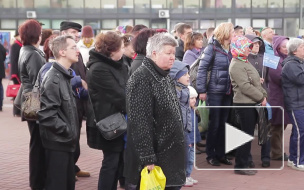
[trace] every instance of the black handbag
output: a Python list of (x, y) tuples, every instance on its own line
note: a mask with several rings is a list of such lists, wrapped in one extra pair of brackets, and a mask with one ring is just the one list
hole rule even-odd
[(92, 107), (92, 111), (95, 119), (94, 120), (98, 129), (103, 137), (107, 140), (112, 140), (120, 136), (126, 132), (127, 128), (127, 123), (125, 118), (123, 114), (119, 112), (118, 112), (107, 117), (101, 120), (96, 123), (96, 118), (92, 102), (90, 96), (89, 92), (88, 94), (90, 104), (91, 102)]
[(101, 120), (96, 124), (103, 137), (107, 140), (111, 140), (116, 138), (120, 136), (126, 132), (127, 128), (127, 123), (125, 118), (123, 114), (119, 112), (114, 114), (113, 114)]

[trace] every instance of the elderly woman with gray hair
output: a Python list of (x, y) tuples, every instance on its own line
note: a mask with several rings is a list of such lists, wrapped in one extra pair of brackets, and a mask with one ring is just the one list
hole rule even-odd
[(126, 189), (139, 189), (141, 170), (146, 166), (151, 172), (156, 164), (161, 167), (166, 177), (166, 188), (171, 190), (180, 189), (185, 182), (185, 153), (184, 134), (179, 102), (176, 95), (175, 84), (168, 74), (172, 66), (175, 59), (175, 49), (177, 42), (169, 33), (159, 33), (149, 38), (147, 45), (147, 53), (141, 66), (133, 73), (128, 82), (126, 90), (127, 96), (127, 107), (128, 123), (126, 157), (125, 169), (124, 173), (126, 178), (127, 184)]
[(304, 66), (303, 62), (304, 56), (304, 40), (295, 38), (290, 40), (287, 44), (288, 57), (282, 62), (283, 67), (282, 72), (282, 87), (284, 95), (285, 108), (291, 120), (292, 124), (292, 130), (290, 138), (289, 150), (290, 154), (288, 162), (288, 166), (292, 167), (294, 169), (304, 171)]

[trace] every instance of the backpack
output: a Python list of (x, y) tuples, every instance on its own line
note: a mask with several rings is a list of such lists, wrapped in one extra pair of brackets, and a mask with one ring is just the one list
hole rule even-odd
[[(202, 59), (204, 55), (204, 52), (202, 52), (202, 53), (194, 62), (190, 67), (190, 71), (189, 71), (191, 86), (196, 90), (197, 90), (196, 86), (197, 74), (199, 66), (199, 64)], [(212, 55), (211, 64), (208, 69), (207, 84), (209, 83), (211, 71), (213, 66), (213, 64), (215, 57), (215, 47), (213, 44), (213, 51)]]

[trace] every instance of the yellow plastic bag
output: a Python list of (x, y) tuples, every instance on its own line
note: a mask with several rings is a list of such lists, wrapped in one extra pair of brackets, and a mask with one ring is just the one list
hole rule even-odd
[(154, 168), (149, 174), (147, 167), (146, 167), (141, 171), (141, 175), (140, 190), (164, 190), (165, 188), (166, 182), (166, 178), (162, 170), (159, 166), (154, 166)]

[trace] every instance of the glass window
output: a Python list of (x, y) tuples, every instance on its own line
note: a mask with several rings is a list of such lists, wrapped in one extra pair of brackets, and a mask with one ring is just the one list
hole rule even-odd
[(291, 13), (295, 12), (299, 12), (299, 9), (300, 5), (299, 0), (287, 0), (283, 1), (285, 2), (285, 12), (291, 12)]
[(121, 26), (125, 26), (128, 25), (133, 26), (133, 19), (119, 19), (119, 24), (117, 25)]
[(195, 30), (199, 28), (198, 23), (199, 23), (198, 20), (185, 20), (184, 23), (189, 24), (192, 28), (193, 29)]
[(299, 32), (299, 19), (297, 18), (287, 18), (285, 19), (284, 20), (285, 35), (287, 36), (294, 37), (298, 36)]
[(202, 3), (201, 6), (201, 12), (203, 13), (210, 12), (214, 12), (215, 10), (215, 0), (202, 0), (201, 3)]
[(85, 0), (85, 8), (96, 9), (98, 9), (99, 10), (101, 5), (100, 0)]
[(186, 0), (188, 1), (184, 1), (184, 13), (192, 13), (199, 14), (199, 0)]
[(59, 30), (60, 28), (60, 24), (63, 20), (67, 20), (65, 19), (61, 19), (57, 20), (52, 20), (52, 29), (56, 29)]
[(280, 18), (275, 18), (277, 19), (268, 19), (268, 26), (272, 28), (282, 28), (283, 27), (282, 22), (284, 21)]
[(283, 12), (283, 0), (268, 0), (268, 8), (270, 12)]
[(34, 8), (34, 0), (17, 0), (17, 4), (18, 8)]
[[(167, 3), (167, 8), (170, 8), (171, 9), (170, 14), (172, 13), (173, 14), (178, 13), (182, 13), (183, 4), (183, 0), (168, 0)], [(190, 0), (186, 0), (188, 1)]]
[(150, 0), (134, 0), (135, 8), (134, 6), (135, 13), (149, 13), (150, 9)]
[(101, 28), (100, 25), (100, 21), (98, 20), (91, 19), (93, 20), (89, 19), (87, 20), (85, 20), (84, 25), (89, 25), (95, 30), (97, 30)]
[(166, 1), (160, 0), (151, 0), (151, 5), (152, 9), (164, 9), (168, 8), (166, 4)]
[(261, 28), (266, 26), (266, 23), (265, 19), (253, 19), (253, 26), (251, 27), (256, 28)]
[(228, 19), (224, 19), (216, 20), (216, 26), (217, 26), (224, 22), (231, 22), (231, 20), (229, 17)]
[(154, 19), (152, 20), (151, 21), (151, 28), (161, 28), (166, 29), (167, 27), (166, 28), (167, 23), (166, 25), (166, 20), (162, 19)]
[(118, 0), (118, 12), (121, 13), (133, 13), (133, 0)]
[(79, 8), (77, 9), (82, 8), (84, 7), (84, 3), (83, 0), (68, 0), (68, 7), (71, 8)]
[(148, 29), (150, 25), (150, 21), (146, 19), (135, 19), (135, 25), (142, 24), (148, 27)]
[(251, 10), (251, 0), (236, 0), (236, 12), (245, 13), (249, 13)]
[(211, 27), (215, 27), (215, 21), (213, 20), (201, 20), (200, 23), (200, 29), (207, 29)]
[(16, 8), (16, 1), (14, 0), (1, 0), (0, 3), (0, 7), (5, 8)]
[(111, 1), (105, 0), (101, 0), (101, 9), (103, 10), (100, 10), (104, 13), (116, 13), (117, 11), (117, 1)]
[(50, 29), (51, 28), (51, 24), (50, 20), (42, 19), (38, 19), (39, 22), (43, 23), (42, 28), (45, 29)]
[(2, 19), (1, 22), (1, 29), (15, 29), (16, 27), (16, 20), (10, 19)]
[(24, 23), (27, 19), (19, 19), (18, 22), (18, 26), (19, 26)]
[(51, 7), (54, 8), (66, 8), (67, 6), (67, 1), (56, 0), (52, 0), (50, 1), (51, 3)]
[(235, 25), (237, 25), (242, 26), (245, 30), (246, 27), (251, 26), (251, 19), (249, 18), (236, 18), (235, 21)]
[(262, 12), (267, 12), (267, 0), (253, 0), (252, 3), (252, 12), (257, 12), (255, 13)]
[(215, 4), (216, 8), (216, 12), (222, 12), (220, 13), (225, 12), (227, 12), (225, 13), (230, 12), (231, 12), (231, 8), (232, 0), (216, 0)]
[(115, 29), (117, 26), (117, 21), (114, 19), (102, 19), (102, 29)]
[(36, 0), (34, 2), (35, 8), (46, 8), (50, 7), (50, 1), (46, 1)]

